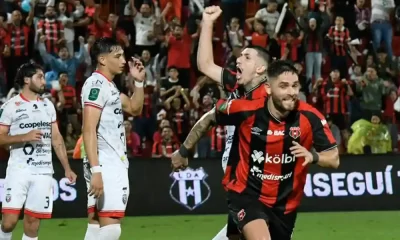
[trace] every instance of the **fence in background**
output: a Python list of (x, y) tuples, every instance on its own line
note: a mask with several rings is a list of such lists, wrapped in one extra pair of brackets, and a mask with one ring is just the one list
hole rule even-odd
[[(214, 214), (226, 213), (225, 193), (221, 186), (222, 172), (221, 161), (217, 159), (192, 160), (188, 169), (179, 173), (171, 173), (169, 159), (132, 159), (129, 171), (130, 176), (131, 192), (127, 209), (127, 216), (152, 215)], [(371, 155), (369, 156), (341, 156), (341, 167), (337, 170), (326, 169), (311, 165), (308, 176), (301, 208), (302, 211), (342, 211), (365, 210), (396, 210), (400, 208), (400, 161), (398, 155)], [(78, 175), (78, 182), (72, 186), (67, 185), (67, 179), (63, 178), (63, 169), (55, 158), (54, 165), (54, 203), (53, 218), (86, 217), (86, 192), (81, 161), (71, 161), (72, 168)], [(6, 162), (0, 160), (0, 197), (3, 193), (3, 184), (6, 168)]]

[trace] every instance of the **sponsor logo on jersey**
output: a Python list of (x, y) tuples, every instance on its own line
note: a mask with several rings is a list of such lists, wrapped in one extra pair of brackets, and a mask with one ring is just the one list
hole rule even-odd
[(38, 107), (37, 104), (33, 104), (33, 107), (35, 110), (39, 108)]
[(194, 169), (190, 168), (186, 168), (185, 170), (171, 173), (170, 177), (174, 180), (170, 188), (170, 195), (173, 200), (177, 203), (192, 211), (193, 210), (199, 207), (203, 204), (209, 199), (211, 195), (211, 191), (209, 185), (205, 180), (208, 176), (208, 175), (203, 168)]
[(123, 113), (122, 109), (118, 108), (117, 107), (114, 111), (114, 114), (119, 115)]
[(27, 114), (23, 114), (19, 116), (15, 119), (16, 122), (21, 120), (29, 118), (29, 115)]
[(98, 88), (91, 88), (91, 89), (89, 93), (88, 99), (91, 101), (93, 101), (97, 100), (99, 95), (100, 89)]
[(18, 109), (17, 108), (16, 113), (25, 112), (27, 110), (25, 109)]
[(47, 122), (39, 121), (41, 122), (31, 123), (22, 123), (18, 126), (22, 129), (27, 128), (50, 128), (51, 126), (51, 122)]

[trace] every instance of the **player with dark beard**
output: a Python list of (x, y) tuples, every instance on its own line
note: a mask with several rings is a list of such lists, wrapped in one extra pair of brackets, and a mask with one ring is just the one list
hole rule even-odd
[[(218, 6), (212, 6), (206, 8), (203, 14), (202, 30), (201, 30), (198, 55), (198, 67), (205, 75), (222, 85), (224, 89), (228, 94), (230, 99), (242, 98), (247, 99), (256, 99), (266, 97), (266, 90), (263, 83), (267, 81), (267, 71), (269, 59), (269, 54), (265, 49), (258, 47), (249, 47), (244, 49), (236, 62), (237, 73), (216, 65), (213, 60), (212, 39), (213, 25), (215, 20), (219, 17), (222, 12)], [(175, 152), (171, 158), (174, 168), (178, 169), (187, 165), (188, 151), (192, 149), (204, 134), (208, 131), (212, 124), (211, 120), (215, 118), (215, 111), (211, 110), (202, 117), (194, 126), (181, 147), (180, 150)], [(225, 173), (223, 180), (223, 185), (229, 182), (239, 159), (238, 146), (238, 130), (233, 126), (225, 126), (226, 132), (226, 139), (225, 150), (222, 157), (222, 166)], [(228, 217), (228, 223), (212, 240), (224, 240), (228, 238), (232, 240), (239, 239), (240, 235), (232, 219)]]

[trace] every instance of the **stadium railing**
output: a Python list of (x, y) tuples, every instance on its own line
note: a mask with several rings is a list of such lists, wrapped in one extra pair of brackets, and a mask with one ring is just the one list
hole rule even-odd
[[(227, 213), (225, 193), (221, 185), (222, 174), (221, 161), (217, 159), (195, 159), (190, 161), (190, 168), (177, 173), (171, 173), (170, 163), (169, 159), (131, 159), (129, 171), (130, 179), (130, 194), (126, 214), (130, 216), (157, 215), (212, 214)], [(398, 155), (368, 155), (356, 156), (346, 155), (341, 157), (341, 164), (338, 170), (320, 168), (316, 166), (310, 166), (305, 188), (305, 192), (300, 211), (337, 211), (368, 210), (397, 210), (400, 197), (400, 163)], [(86, 190), (81, 161), (71, 160), (71, 166), (78, 175), (78, 179), (76, 185), (68, 185), (68, 180), (63, 176), (64, 172), (58, 160), (54, 156), (54, 203), (53, 218), (86, 217)], [(4, 199), (4, 180), (6, 169), (6, 161), (0, 161), (0, 198)]]

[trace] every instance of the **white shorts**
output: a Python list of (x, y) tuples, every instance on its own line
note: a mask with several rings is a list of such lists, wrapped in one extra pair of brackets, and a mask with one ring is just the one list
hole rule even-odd
[(51, 218), (53, 206), (53, 179), (52, 174), (46, 174), (38, 175), (26, 174), (26, 172), (22, 172), (14, 171), (15, 172), (8, 173), (4, 182), (4, 193), (2, 197), (2, 214), (20, 214), (20, 210), (24, 206), (24, 214), (40, 219), (46, 219)]
[[(88, 194), (88, 213), (92, 213), (97, 212), (99, 217), (123, 218), (125, 214), (125, 211), (130, 191), (129, 186), (128, 169), (124, 168), (116, 167), (102, 167), (103, 188), (104, 192), (103, 194), (98, 200)], [(89, 164), (84, 164), (85, 177), (87, 189), (90, 189), (90, 177), (86, 177), (90, 174), (90, 170)]]

